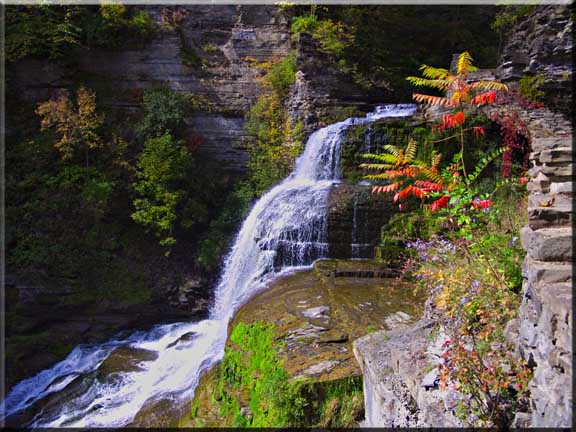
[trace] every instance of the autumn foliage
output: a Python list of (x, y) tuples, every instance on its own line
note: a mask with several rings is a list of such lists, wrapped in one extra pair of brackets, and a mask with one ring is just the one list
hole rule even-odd
[[(433, 211), (448, 207), (452, 189), (470, 181), (473, 176), (469, 176), (464, 163), (465, 135), (471, 133), (476, 137), (485, 135), (484, 127), (478, 126), (464, 127), (467, 117), (467, 112), (475, 107), (493, 103), (497, 100), (498, 92), (508, 91), (507, 86), (497, 81), (479, 80), (472, 79), (469, 74), (478, 70), (472, 63), (472, 56), (467, 52), (463, 52), (458, 59), (455, 74), (448, 70), (424, 65), (420, 67), (423, 77), (407, 77), (408, 81), (416, 86), (432, 88), (446, 94), (442, 96), (413, 93), (413, 99), (417, 102), (433, 107), (437, 106), (454, 109), (452, 113), (443, 114), (439, 123), (434, 126), (435, 130), (443, 132), (454, 130), (453, 135), (434, 141), (434, 143), (456, 139), (460, 146), (460, 151), (454, 163), (444, 168), (440, 168), (441, 154), (434, 151), (430, 163), (414, 159), (418, 144), (411, 140), (405, 149), (399, 149), (392, 145), (386, 145), (383, 149), (386, 153), (378, 155), (370, 154), (364, 156), (378, 163), (362, 163), (361, 167), (376, 173), (371, 173), (364, 177), (369, 180), (386, 180), (389, 184), (373, 186), (373, 193), (394, 193), (394, 202), (403, 201), (412, 196), (419, 199)], [(424, 200), (432, 195), (436, 198), (431, 204), (425, 204)]]

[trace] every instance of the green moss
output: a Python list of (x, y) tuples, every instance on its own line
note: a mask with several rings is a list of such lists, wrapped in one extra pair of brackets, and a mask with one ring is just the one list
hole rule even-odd
[(251, 138), (248, 149), (250, 154), (249, 169), (249, 181), (257, 197), (263, 193), (272, 186), (287, 176), (293, 168), (295, 159), (300, 153), (303, 147), (303, 127), (302, 122), (294, 121), (289, 117), (285, 104), (290, 86), (295, 82), (296, 64), (296, 54), (292, 53), (282, 60), (263, 65), (266, 72), (262, 80), (265, 91), (251, 108), (247, 115), (246, 129)]
[[(278, 353), (284, 344), (276, 338), (274, 325), (260, 321), (249, 324), (239, 323), (232, 331), (223, 361), (211, 375), (214, 382), (211, 403), (217, 407), (219, 422), (213, 426), (252, 427), (308, 427), (312, 426), (331, 427), (345, 427), (356, 426), (363, 413), (362, 377), (354, 377), (325, 382), (314, 380), (291, 380), (283, 367), (283, 359)], [(200, 411), (200, 399), (196, 399), (191, 405), (191, 414), (192, 424), (204, 424), (204, 420), (197, 417)]]
[(542, 87), (545, 83), (545, 76), (542, 74), (537, 74), (532, 76), (528, 75), (524, 76), (520, 79), (518, 86), (518, 90), (521, 96), (530, 102), (535, 103), (543, 103), (545, 99), (545, 93), (542, 89)]

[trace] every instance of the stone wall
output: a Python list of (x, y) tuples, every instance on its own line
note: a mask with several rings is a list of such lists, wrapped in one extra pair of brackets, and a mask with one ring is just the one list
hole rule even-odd
[(534, 377), (530, 384), (532, 399), (530, 425), (534, 427), (568, 427), (572, 425), (572, 346), (573, 312), (572, 308), (573, 226), (573, 166), (575, 158), (571, 135), (554, 134), (550, 136), (543, 136), (533, 129), (531, 161), (528, 206), (528, 225), (522, 229), (521, 240), (527, 254), (523, 267), (524, 284), (523, 289), (524, 297), (518, 319), (519, 348), (521, 356), (534, 365)]
[(526, 124), (531, 144), (528, 192), (528, 225), (521, 230), (521, 242), (527, 253), (523, 266), (523, 300), (517, 321), (510, 323), (510, 337), (517, 342), (520, 356), (534, 366), (534, 376), (529, 386), (531, 393), (531, 413), (518, 413), (516, 425), (538, 427), (570, 427), (572, 423), (572, 340), (573, 318), (572, 300), (573, 266), (573, 190), (575, 153), (573, 143), (572, 104), (572, 19), (569, 6), (540, 6), (532, 15), (522, 22), (505, 48), (501, 64), (497, 72), (498, 78), (512, 84), (524, 74), (542, 73), (546, 79), (545, 89), (548, 108), (503, 107), (516, 111)]

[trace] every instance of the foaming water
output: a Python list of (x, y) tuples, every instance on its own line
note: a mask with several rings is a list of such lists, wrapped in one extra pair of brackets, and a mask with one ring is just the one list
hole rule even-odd
[[(275, 277), (280, 274), (311, 265), (317, 259), (327, 257), (327, 201), (330, 188), (341, 179), (340, 153), (343, 134), (350, 125), (367, 123), (386, 117), (405, 117), (415, 114), (416, 104), (384, 105), (363, 118), (350, 118), (321, 129), (311, 135), (290, 176), (269, 191), (256, 202), (244, 222), (226, 259), (209, 318), (200, 322), (159, 325), (146, 332), (136, 332), (124, 339), (114, 339), (102, 344), (79, 345), (62, 361), (30, 378), (23, 380), (13, 388), (1, 405), (4, 418), (28, 410), (33, 418), (24, 425), (34, 427), (118, 427), (128, 425), (146, 404), (163, 399), (190, 399), (202, 373), (222, 359), (227, 335), (227, 326), (237, 309)], [(101, 365), (121, 348), (131, 350), (135, 359), (127, 370), (103, 373)]]

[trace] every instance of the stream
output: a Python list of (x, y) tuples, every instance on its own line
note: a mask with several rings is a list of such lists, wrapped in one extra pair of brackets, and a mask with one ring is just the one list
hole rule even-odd
[(327, 257), (327, 200), (330, 189), (341, 179), (340, 152), (343, 134), (349, 126), (371, 122), (386, 117), (404, 117), (413, 115), (417, 109), (415, 104), (383, 105), (363, 118), (349, 118), (321, 129), (311, 135), (301, 156), (297, 159), (294, 171), (283, 181), (271, 189), (256, 202), (244, 222), (225, 261), (223, 272), (215, 293), (215, 301), (207, 320), (158, 325), (147, 331), (138, 331), (126, 337), (113, 339), (103, 343), (78, 345), (64, 360), (15, 385), (0, 406), (0, 419), (28, 427), (119, 427), (130, 425), (142, 410), (164, 400), (171, 404), (185, 403), (192, 398), (201, 374), (223, 358), (228, 324), (236, 312), (248, 299), (264, 289), (273, 278), (309, 266), (317, 259)]

